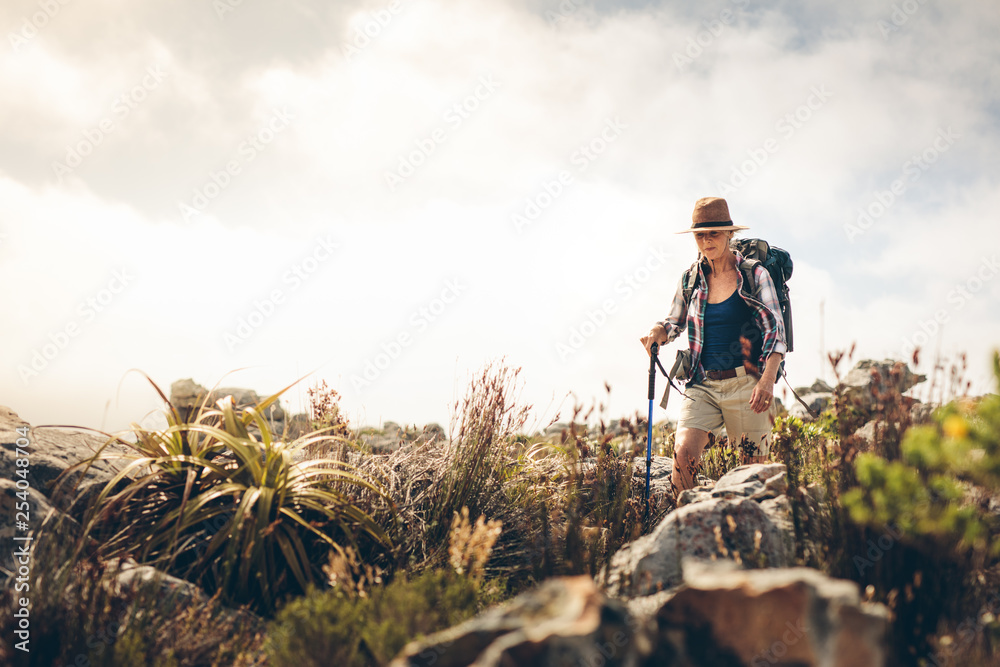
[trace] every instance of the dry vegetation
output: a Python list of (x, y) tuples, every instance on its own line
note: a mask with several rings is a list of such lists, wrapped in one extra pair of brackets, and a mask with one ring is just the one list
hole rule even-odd
[[(455, 407), (451, 438), (407, 443), (388, 455), (367, 452), (340, 413), (338, 395), (323, 384), (310, 391), (312, 432), (292, 441), (271, 432), (257, 409), (238, 410), (224, 402), (184, 417), (168, 406), (170, 425), (163, 431), (134, 430), (134, 437), (120, 440), (134, 450), (135, 462), (69, 521), (48, 523), (40, 536), (31, 580), (41, 652), (16, 656), (5, 643), (0, 662), (32, 664), (131, 664), (185, 665), (274, 664), (384, 664), (408, 639), (449, 626), (558, 574), (596, 574), (621, 545), (651, 530), (671, 507), (672, 498), (659, 498), (651, 511), (643, 502), (643, 482), (633, 458), (645, 453), (645, 426), (640, 418), (581, 429), (592, 414), (574, 413), (571, 425), (555, 438), (522, 434), (529, 407), (517, 404), (518, 371), (497, 363), (484, 369)], [(926, 426), (911, 425), (911, 401), (897, 393), (876, 396), (875, 437), (868, 442), (855, 433), (869, 417), (838, 392), (832, 409), (814, 424), (780, 417), (771, 458), (787, 465), (800, 563), (862, 584), (868, 598), (888, 604), (893, 614), (892, 646), (899, 664), (984, 664), (996, 644), (1000, 543), (997, 539), (1000, 483), (1000, 398), (951, 401)], [(165, 600), (161, 582), (133, 588), (118, 585), (120, 569), (133, 561), (150, 564), (202, 587), (212, 597)], [(746, 453), (723, 440), (707, 451), (700, 473), (714, 480), (742, 461)], [(0, 607), (0, 631), (11, 638), (15, 619), (9, 586)], [(669, 455), (672, 434), (661, 432), (655, 448)], [(874, 558), (869, 545), (885, 545), (887, 529), (893, 541)]]

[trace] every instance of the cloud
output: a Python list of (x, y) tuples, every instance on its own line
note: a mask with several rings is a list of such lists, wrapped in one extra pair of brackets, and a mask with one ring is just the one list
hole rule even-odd
[[(0, 186), (6, 205), (0, 216), (5, 294), (25, 319), (11, 342), (21, 360), (78, 315), (76, 308), (126, 265), (137, 278), (27, 390), (10, 365), (2, 382), (35, 414), (57, 414), (92, 423), (126, 370), (137, 365), (166, 383), (184, 375), (209, 384), (228, 371), (249, 365), (242, 381), (267, 391), (315, 368), (338, 383), (350, 408), (369, 420), (446, 421), (456, 382), (483, 360), (503, 356), (526, 368), (526, 398), (542, 406), (573, 389), (583, 398), (602, 395), (605, 379), (615, 387), (608, 410), (628, 413), (643, 397), (644, 356), (635, 340), (667, 309), (679, 272), (695, 258), (691, 240), (672, 233), (687, 226), (693, 200), (722, 191), (739, 221), (795, 257), (796, 350), (787, 363), (793, 381), (805, 385), (821, 373), (819, 303), (824, 302), (826, 350), (858, 341), (861, 355), (894, 355), (919, 331), (948, 354), (965, 349), (981, 365), (994, 339), (998, 282), (988, 281), (959, 307), (951, 293), (981, 269), (980, 249), (995, 241), (989, 217), (997, 204), (998, 16), (979, 2), (952, 3), (946, 12), (931, 3), (714, 3), (400, 2), (241, 4), (221, 14), (210, 4), (67, 3), (18, 48), (0, 56), (0, 83), (11, 101), (0, 110)], [(350, 379), (403, 333), (413, 338), (372, 385), (356, 392)], [(578, 351), (561, 358), (557, 348), (611, 298), (616, 308)], [(459, 298), (421, 332), (412, 318), (438, 297), (450, 279), (468, 285)], [(225, 341), (276, 289), (285, 300), (235, 349)], [(616, 286), (645, 263), (651, 248), (662, 248), (670, 259), (627, 298)], [(340, 246), (297, 286), (285, 276), (329, 236)], [(0, 12), (13, 34), (39, 10), (34, 2), (13, 2)], [(915, 156), (924, 156), (948, 127), (960, 137), (910, 180)], [(61, 180), (52, 167), (74, 150), (90, 152)], [(885, 209), (859, 235), (846, 230), (877, 202)], [(943, 307), (948, 318), (932, 337), (921, 327)], [(113, 124), (99, 142), (89, 138), (105, 119)], [(900, 178), (907, 187), (883, 204)]]

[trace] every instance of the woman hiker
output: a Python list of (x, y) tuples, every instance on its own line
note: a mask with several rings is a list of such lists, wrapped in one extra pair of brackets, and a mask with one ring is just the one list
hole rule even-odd
[(691, 370), (677, 425), (672, 483), (678, 492), (693, 487), (701, 454), (709, 442), (709, 433), (717, 435), (724, 423), (730, 442), (741, 444), (752, 462), (763, 462), (770, 449), (773, 420), (773, 389), (786, 347), (784, 325), (775, 288), (767, 270), (759, 262), (753, 267), (755, 280), (760, 289), (757, 299), (748, 297), (742, 293), (743, 277), (739, 267), (744, 258), (729, 245), (735, 231), (749, 228), (732, 224), (726, 199), (711, 197), (696, 201), (691, 228), (676, 233), (693, 233), (699, 251), (698, 260), (691, 270), (690, 303), (685, 300), (683, 275), (666, 319), (655, 324), (647, 335), (640, 339), (649, 354), (654, 341), (661, 346), (674, 340), (687, 328)]

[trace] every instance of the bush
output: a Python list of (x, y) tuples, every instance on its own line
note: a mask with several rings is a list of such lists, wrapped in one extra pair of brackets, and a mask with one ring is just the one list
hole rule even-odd
[[(1000, 539), (996, 520), (983, 513), (970, 501), (979, 491), (988, 494), (1000, 493), (1000, 396), (990, 395), (976, 403), (966, 400), (953, 402), (935, 412), (935, 425), (912, 428), (906, 435), (901, 447), (901, 461), (889, 461), (872, 454), (859, 454), (856, 467), (859, 486), (844, 495), (843, 501), (855, 521), (878, 528), (893, 527), (912, 540), (930, 539), (934, 542), (952, 544), (954, 555), (973, 554), (981, 564), (983, 558), (1000, 555)], [(1000, 352), (995, 357), (997, 383), (1000, 388)]]
[[(185, 419), (156, 387), (168, 406), (168, 428), (151, 431), (134, 424), (131, 438), (111, 437), (131, 451), (129, 462), (97, 496), (84, 521), (85, 534), (99, 542), (95, 552), (101, 559), (129, 556), (202, 586), (208, 593), (220, 592), (225, 603), (250, 604), (257, 610), (269, 614), (284, 596), (303, 593), (310, 584), (322, 580), (321, 568), (330, 551), (343, 552), (344, 544), (357, 547), (359, 538), (385, 545), (389, 544), (383, 529), (346, 494), (351, 488), (363, 488), (378, 498), (382, 493), (346, 462), (327, 458), (294, 462), (294, 453), (330, 436), (315, 432), (289, 444), (274, 439), (263, 412), (281, 396), (276, 393), (256, 407), (237, 411), (230, 396), (220, 400), (217, 408), (202, 407)], [(76, 467), (86, 467), (99, 458), (116, 458), (102, 451)]]
[[(872, 599), (886, 603), (893, 615), (890, 642), (896, 654), (941, 658), (950, 632), (973, 621), (978, 630), (946, 664), (971, 663), (991, 651), (990, 621), (979, 622), (1000, 610), (1000, 598), (991, 595), (1000, 583), (1000, 518), (992, 508), (1000, 498), (1000, 397), (993, 395), (977, 400), (958, 399), (936, 410), (932, 425), (910, 427), (909, 403), (898, 395), (877, 395), (875, 403), (880, 408), (872, 442), (861, 440), (853, 433), (863, 419), (848, 405), (839, 404), (830, 428), (838, 434), (823, 462), (831, 526), (829, 547), (821, 566), (835, 576), (857, 580)], [(994, 371), (1000, 388), (1000, 352), (994, 356)], [(797, 503), (805, 498), (789, 489)]]
[(321, 591), (314, 589), (283, 607), (270, 626), (266, 648), (271, 664), (276, 666), (303, 667), (334, 665), (385, 665), (411, 640), (455, 625), (473, 616), (478, 609), (476, 585), (471, 579), (446, 570), (429, 570), (412, 579), (401, 576), (388, 585), (374, 589), (365, 597), (348, 595), (343, 589)]

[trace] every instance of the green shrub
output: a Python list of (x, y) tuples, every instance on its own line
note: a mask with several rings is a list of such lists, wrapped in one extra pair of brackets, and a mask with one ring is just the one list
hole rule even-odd
[[(1000, 539), (997, 535), (997, 526), (969, 500), (976, 486), (988, 493), (1000, 492), (1000, 396), (990, 395), (975, 403), (967, 400), (953, 402), (935, 412), (935, 424), (910, 429), (903, 440), (900, 461), (889, 461), (872, 454), (859, 454), (856, 469), (859, 486), (844, 495), (843, 501), (855, 521), (878, 528), (892, 526), (913, 540), (929, 539), (954, 545), (956, 553), (972, 552), (982, 556), (988, 552), (993, 556), (1000, 554)], [(1000, 352), (995, 357), (997, 383), (1000, 388)]]
[[(885, 602), (893, 612), (891, 643), (900, 654), (931, 655), (935, 637), (988, 612), (997, 613), (997, 601), (988, 599), (997, 586), (1000, 521), (988, 508), (1000, 492), (1000, 396), (990, 395), (974, 401), (967, 399), (952, 401), (935, 412), (933, 424), (893, 432), (887, 429), (888, 445), (877, 430), (872, 450), (858, 453), (839, 484), (850, 478), (850, 487), (839, 496), (841, 529), (837, 531), (840, 558), (831, 564), (835, 575), (853, 578), (868, 587), (874, 599)], [(989, 633), (980, 632), (963, 647), (966, 656), (978, 655), (990, 641)], [(994, 354), (994, 371), (1000, 388), (1000, 353)]]
[(266, 650), (271, 663), (277, 667), (305, 667), (333, 665), (385, 665), (411, 640), (455, 625), (473, 616), (478, 609), (476, 584), (470, 579), (445, 570), (429, 570), (412, 579), (401, 576), (386, 586), (371, 589), (365, 597), (347, 595), (343, 589), (311, 590), (304, 596), (293, 601), (280, 610), (269, 629)]

